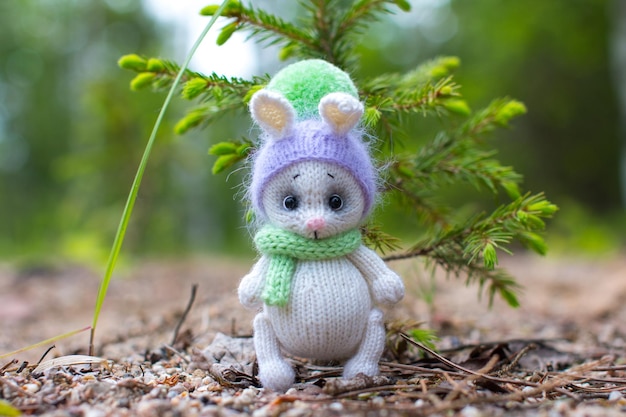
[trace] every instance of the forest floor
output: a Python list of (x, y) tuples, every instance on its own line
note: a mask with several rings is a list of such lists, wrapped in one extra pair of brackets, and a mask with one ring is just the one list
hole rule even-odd
[[(530, 257), (522, 255), (509, 258), (502, 265), (525, 287), (520, 297), (521, 307), (513, 310), (497, 298), (490, 310), (486, 296), (478, 302), (476, 286), (466, 287), (461, 279), (438, 277), (433, 284), (414, 262), (394, 262), (390, 265), (406, 279), (407, 297), (386, 315), (390, 330), (390, 346), (381, 363), (381, 377), (345, 381), (337, 377), (342, 368), (291, 359), (298, 372), (298, 383), (284, 395), (258, 388), (250, 334), (254, 312), (244, 310), (237, 301), (236, 286), (251, 264), (235, 260), (200, 259), (147, 261), (121, 270), (110, 287), (97, 330), (95, 354), (100, 358), (90, 365), (72, 355), (87, 355), (89, 331), (56, 342), (39, 367), (34, 367), (51, 344), (0, 359), (0, 416), (16, 413), (56, 416), (157, 416), (235, 415), (274, 416), (342, 415), (517, 416), (626, 416), (626, 257), (596, 260)], [(0, 355), (73, 330), (89, 326), (100, 278), (99, 274), (81, 267), (35, 268), (19, 269), (0, 266)], [(409, 332), (415, 322), (438, 333), (437, 357), (403, 339), (398, 331)], [(190, 299), (194, 283), (198, 285), (195, 300), (174, 341), (175, 330)], [(61, 364), (45, 362), (55, 357), (67, 361)]]

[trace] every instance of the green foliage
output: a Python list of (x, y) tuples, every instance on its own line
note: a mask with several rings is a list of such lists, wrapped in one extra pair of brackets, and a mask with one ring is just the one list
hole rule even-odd
[(425, 323), (414, 321), (393, 321), (387, 324), (387, 348), (390, 353), (398, 359), (405, 355), (409, 347), (404, 337), (407, 336), (414, 341), (423, 345), (433, 350), (437, 350), (435, 344), (439, 339), (434, 330), (420, 327)]
[[(254, 91), (268, 82), (268, 77), (254, 77), (251, 81), (235, 77), (229, 78), (214, 73), (208, 76), (189, 70), (185, 70), (181, 79), (182, 88), (178, 89), (182, 97), (188, 100), (198, 100), (201, 104), (190, 111), (176, 124), (174, 131), (178, 134), (183, 134), (193, 128), (205, 126), (226, 113), (245, 109), (246, 104)], [(138, 73), (131, 82), (131, 88), (135, 91), (151, 87), (154, 91), (167, 91), (172, 85), (172, 81), (181, 69), (177, 64), (169, 61), (152, 58), (144, 58), (134, 54), (122, 56), (118, 61), (118, 66)]]
[(436, 349), (435, 343), (440, 340), (439, 339), (436, 334), (432, 329), (427, 329), (415, 328), (409, 331), (409, 336), (415, 341), (428, 347), (432, 349)]
[[(422, 257), (433, 270), (440, 267), (487, 292), (491, 304), (496, 293), (512, 306), (518, 306), (517, 293), (519, 287), (515, 280), (497, 266), (500, 253), (511, 253), (510, 246), (516, 242), (537, 253), (544, 254), (547, 248), (542, 236), (546, 220), (558, 209), (541, 194), (521, 192), (521, 176), (512, 167), (504, 166), (495, 158), (497, 152), (487, 144), (487, 136), (496, 129), (508, 127), (514, 118), (527, 112), (523, 103), (506, 98), (494, 100), (484, 108), (474, 112), (463, 98), (453, 73), (461, 63), (456, 57), (439, 57), (421, 64), (406, 73), (389, 73), (361, 79), (353, 77), (366, 107), (364, 121), (367, 127), (376, 131), (379, 138), (373, 145), (387, 173), (385, 193), (419, 219), (424, 228), (409, 237), (416, 243), (402, 252), (397, 238), (385, 232), (375, 221), (364, 229), (366, 242), (380, 251), (394, 251), (386, 260)], [(406, 1), (361, 0), (350, 3), (336, 0), (302, 0), (305, 14), (298, 24), (287, 22), (269, 13), (235, 1), (229, 3), (223, 14), (230, 19), (218, 38), (218, 44), (226, 43), (234, 32), (246, 30), (252, 38), (268, 44), (281, 44), (280, 58), (323, 58), (352, 74), (358, 74), (356, 48), (360, 38), (374, 19), (395, 9), (408, 10)], [(245, 110), (250, 96), (269, 82), (265, 76), (247, 80), (184, 71), (182, 98), (199, 102), (175, 127), (178, 134), (209, 124), (225, 113)], [(129, 55), (120, 59), (120, 66), (138, 73), (130, 86), (160, 90), (169, 87), (177, 68), (174, 63)], [(467, 184), (479, 192), (487, 192), (499, 199), (509, 198), (510, 202), (497, 205), (492, 211), (460, 218), (457, 208), (444, 203), (440, 197), (445, 188)], [(254, 143), (245, 138), (239, 141), (220, 142), (208, 151), (217, 158), (212, 172), (221, 172), (243, 160), (254, 147)], [(440, 121), (441, 129), (426, 143), (412, 142), (413, 135), (406, 129), (412, 119), (434, 117)], [(393, 146), (398, 137), (405, 137), (401, 153)], [(205, 15), (214, 15), (216, 6), (208, 6), (201, 11)], [(466, 203), (475, 203), (471, 196)]]
[(246, 159), (253, 145), (246, 140), (239, 142), (232, 141), (226, 142), (221, 142), (214, 145), (209, 149), (209, 154), (214, 155), (218, 157), (213, 166), (212, 170), (213, 174), (219, 173), (241, 161)]
[[(339, 0), (314, 0), (301, 2), (307, 13), (299, 24), (290, 23), (263, 10), (232, 0), (224, 15), (234, 20), (223, 28), (218, 38), (218, 44), (224, 44), (235, 31), (244, 30), (250, 32), (250, 37), (268, 45), (278, 44), (282, 46), (280, 53), (281, 59), (296, 58), (322, 58), (340, 67), (345, 67), (355, 62), (356, 58), (353, 47), (359, 36), (368, 28), (368, 24), (382, 14), (390, 12), (389, 6), (395, 6), (405, 11), (410, 10), (410, 4), (404, 0), (361, 0), (348, 5)], [(214, 15), (216, 7), (212, 5), (201, 10), (202, 15)]]
[[(458, 59), (454, 57), (441, 57), (427, 62), (404, 74), (384, 74), (368, 80), (364, 80), (361, 89), (362, 95), (366, 97), (366, 124), (372, 126), (378, 123), (381, 113), (387, 113), (391, 119), (403, 113), (418, 113), (424, 115), (442, 114), (448, 111), (465, 115), (469, 114), (469, 106), (460, 98), (459, 87), (454, 81), (451, 72), (460, 64)], [(368, 116), (375, 115), (375, 119)]]
[(18, 409), (14, 407), (8, 402), (4, 400), (0, 400), (0, 416), (8, 416), (6, 417), (18, 416), (22, 415), (21, 411)]

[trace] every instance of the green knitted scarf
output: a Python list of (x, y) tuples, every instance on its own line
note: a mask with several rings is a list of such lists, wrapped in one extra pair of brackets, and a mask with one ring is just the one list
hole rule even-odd
[(284, 307), (289, 299), (292, 278), (296, 268), (296, 260), (320, 260), (344, 256), (356, 250), (361, 244), (361, 233), (359, 229), (353, 229), (332, 237), (321, 239), (312, 239), (268, 225), (263, 227), (255, 236), (254, 241), (259, 252), (270, 257), (270, 262), (262, 298), (267, 305)]

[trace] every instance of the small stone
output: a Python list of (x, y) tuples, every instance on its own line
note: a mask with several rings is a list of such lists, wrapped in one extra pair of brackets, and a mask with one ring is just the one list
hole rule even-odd
[(229, 395), (227, 396), (223, 396), (219, 402), (220, 405), (224, 407), (229, 407), (235, 404), (235, 399), (233, 396)]
[(342, 403), (336, 402), (334, 402), (329, 405), (329, 409), (333, 410), (334, 411), (342, 411), (343, 409), (344, 408)]
[(161, 415), (166, 415), (166, 413), (170, 412), (172, 407), (168, 401), (160, 400), (148, 400), (139, 402), (136, 408), (136, 415), (142, 417), (149, 417)]
[(613, 391), (609, 394), (608, 399), (610, 401), (618, 401), (623, 398), (623, 394), (619, 391)]
[(105, 416), (105, 412), (102, 410), (97, 409), (93, 408), (91, 408), (84, 411), (84, 417), (103, 417)]
[(146, 384), (150, 384), (157, 380), (157, 378), (152, 372), (146, 371), (142, 377), (143, 382)]
[(205, 371), (201, 369), (196, 369), (192, 372), (192, 376), (198, 378), (202, 379), (202, 378), (206, 376), (206, 371)]
[(480, 417), (483, 415), (480, 411), (480, 410), (475, 407), (471, 406), (465, 406), (460, 412), (460, 416), (465, 417)]
[(149, 396), (153, 398), (165, 398), (166, 394), (167, 396), (167, 391), (165, 388), (161, 387), (155, 387), (150, 391)]
[(559, 400), (554, 403), (553, 411), (560, 414), (564, 414), (571, 409), (571, 402), (568, 400)]
[(40, 388), (39, 384), (29, 383), (22, 386), (23, 390), (27, 392), (32, 394), (38, 392)]
[(130, 402), (129, 398), (123, 397), (125, 398), (119, 398), (121, 399), (117, 400), (117, 407), (124, 408), (130, 408)]
[(385, 400), (383, 397), (377, 396), (371, 400), (371, 402), (373, 405), (381, 407), (385, 405)]
[(271, 415), (270, 410), (269, 412), (270, 405), (267, 405), (265, 406), (254, 411), (253, 410), (252, 417), (265, 417)]
[(282, 416), (287, 417), (308, 417), (312, 415), (313, 411), (308, 404), (300, 405), (296, 405), (298, 404), (294, 403), (294, 407), (288, 410), (282, 414)]
[(248, 388), (244, 390), (238, 395), (225, 399), (222, 405), (224, 405), (227, 403), (237, 410), (243, 410), (251, 406), (254, 402), (256, 398), (256, 390)]

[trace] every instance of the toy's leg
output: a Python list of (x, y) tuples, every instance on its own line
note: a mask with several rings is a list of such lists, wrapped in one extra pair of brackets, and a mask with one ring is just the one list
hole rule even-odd
[(383, 313), (377, 309), (373, 309), (370, 314), (364, 337), (356, 354), (344, 365), (343, 378), (354, 378), (359, 372), (369, 376), (374, 376), (379, 374), (378, 362), (384, 349), (385, 341), (385, 331), (383, 321)]
[(290, 388), (294, 382), (295, 378), (295, 373), (293, 369), (285, 360), (282, 356), (280, 351), (280, 347), (272, 326), (264, 312), (257, 315), (254, 321), (254, 344), (256, 352), (259, 369), (259, 378), (264, 387), (277, 391), (283, 392)]

